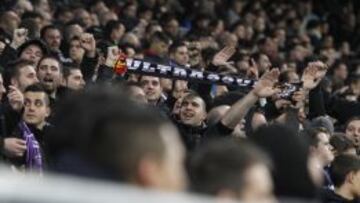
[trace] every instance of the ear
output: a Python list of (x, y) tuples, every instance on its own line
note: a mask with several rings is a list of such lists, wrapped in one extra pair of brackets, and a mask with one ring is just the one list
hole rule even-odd
[(51, 112), (51, 109), (48, 105), (46, 108), (46, 118), (50, 116)]
[(351, 184), (355, 183), (356, 179), (356, 172), (350, 172), (350, 173), (346, 175), (345, 181)]
[(136, 170), (137, 172), (135, 175), (136, 184), (140, 185), (140, 186), (156, 188), (159, 187), (160, 183), (159, 179), (161, 177), (159, 172), (160, 168), (159, 163), (157, 163), (154, 159), (150, 158), (144, 158), (139, 162)]

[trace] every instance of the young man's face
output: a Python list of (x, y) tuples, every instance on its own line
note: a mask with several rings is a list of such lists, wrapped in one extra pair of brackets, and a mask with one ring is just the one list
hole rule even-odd
[(50, 112), (50, 107), (49, 109), (48, 103), (47, 96), (45, 92), (33, 92), (29, 91), (24, 94), (24, 106), (23, 119), (27, 124), (31, 124), (37, 127), (38, 128), (42, 128), (45, 123), (45, 119), (49, 116)]
[(70, 74), (66, 79), (66, 86), (71, 89), (76, 90), (80, 90), (84, 88), (85, 86), (85, 82), (83, 78), (83, 76), (80, 70), (81, 69), (73, 69), (75, 70), (70, 70)]
[(38, 79), (34, 67), (30, 65), (28, 65), (23, 67), (19, 70), (19, 74), (17, 78), (13, 80), (12, 79), (12, 84), (18, 88), (22, 93), (26, 88), (27, 87), (38, 82)]
[(53, 92), (60, 84), (61, 83), (62, 75), (60, 69), (60, 65), (58, 61), (54, 59), (50, 58), (46, 58), (40, 62), (37, 72), (39, 80), (43, 84), (47, 91)]
[(333, 153), (332, 152), (332, 147), (329, 141), (329, 135), (322, 132), (319, 132), (317, 136), (319, 140), (316, 148), (316, 152), (320, 159), (323, 164), (327, 165), (329, 164), (333, 161), (334, 157)]
[(167, 55), (168, 51), (169, 45), (164, 42), (160, 41), (156, 42), (155, 41), (153, 45), (152, 48), (153, 46), (153, 51), (155, 51), (158, 56), (162, 57)]
[(81, 47), (80, 40), (72, 40), (70, 43), (69, 54), (71, 59), (75, 61), (76, 62), (81, 62), (84, 54), (85, 52), (85, 50)]
[(183, 123), (192, 126), (200, 126), (206, 118), (206, 111), (204, 101), (199, 97), (185, 97), (182, 102), (180, 112), (180, 118), (182, 122)]
[(47, 30), (44, 36), (44, 39), (46, 43), (47, 43), (51, 50), (58, 51), (60, 47), (62, 37), (60, 31), (57, 29), (51, 29)]
[(351, 122), (350, 122), (347, 127), (346, 130), (346, 136), (353, 141), (356, 147), (359, 148), (360, 146), (360, 120), (355, 120)]
[(20, 56), (20, 58), (32, 61), (33, 62), (37, 65), (39, 61), (43, 55), (43, 53), (40, 47), (36, 45), (30, 45), (24, 49)]
[(173, 59), (179, 64), (185, 66), (187, 63), (188, 65), (189, 59), (188, 48), (185, 46), (180, 46), (182, 47), (178, 47), (173, 55)]
[(156, 77), (148, 76), (143, 76), (140, 81), (141, 84), (144, 91), (146, 95), (147, 100), (150, 102), (154, 102), (158, 101), (161, 96), (162, 90), (160, 83), (160, 79)]

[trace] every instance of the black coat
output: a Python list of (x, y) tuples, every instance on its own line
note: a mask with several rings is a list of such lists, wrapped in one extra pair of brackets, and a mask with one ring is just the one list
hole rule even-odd
[(348, 200), (335, 193), (334, 191), (327, 189), (325, 189), (321, 191), (321, 198), (323, 203), (360, 203), (360, 200), (358, 199), (352, 200)]
[(176, 126), (177, 126), (184, 144), (187, 150), (191, 152), (204, 142), (210, 139), (222, 137), (230, 136), (233, 131), (233, 129), (231, 129), (225, 126), (220, 122), (216, 124), (211, 126), (206, 126), (208, 125), (204, 124), (200, 126), (190, 126), (182, 123), (178, 121), (175, 121)]

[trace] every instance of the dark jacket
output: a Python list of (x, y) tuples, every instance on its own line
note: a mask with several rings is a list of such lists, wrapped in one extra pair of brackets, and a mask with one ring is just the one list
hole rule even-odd
[(216, 124), (211, 126), (206, 126), (208, 125), (204, 124), (200, 126), (190, 126), (182, 123), (178, 121), (175, 121), (176, 126), (177, 126), (184, 144), (187, 150), (191, 152), (195, 149), (200, 145), (210, 139), (218, 138), (221, 137), (230, 136), (233, 131), (233, 129), (231, 129), (225, 126), (220, 122)]
[(84, 55), (83, 59), (80, 65), (81, 71), (83, 75), (84, 79), (87, 83), (91, 81), (93, 76), (95, 72), (96, 67), (98, 63), (98, 58), (96, 55), (94, 58), (90, 58), (85, 55)]
[(325, 189), (321, 191), (321, 198), (323, 203), (360, 203), (360, 201), (359, 199), (349, 200), (344, 198), (337, 194), (333, 191), (328, 189)]

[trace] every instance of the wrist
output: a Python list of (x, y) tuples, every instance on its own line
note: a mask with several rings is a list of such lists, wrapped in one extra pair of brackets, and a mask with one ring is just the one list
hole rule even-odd
[(260, 99), (260, 96), (253, 90), (249, 92), (248, 96), (253, 99), (257, 100)]

